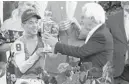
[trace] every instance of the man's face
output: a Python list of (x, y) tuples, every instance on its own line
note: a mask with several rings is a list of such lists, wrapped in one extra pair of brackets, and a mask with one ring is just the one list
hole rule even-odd
[(122, 1), (121, 4), (122, 7), (128, 12), (129, 12), (129, 1)]
[(38, 19), (35, 17), (33, 17), (29, 19), (24, 23), (23, 22), (23, 27), (26, 33), (33, 35), (37, 34), (38, 30)]
[(91, 30), (93, 25), (93, 21), (89, 18), (87, 17), (83, 14), (82, 13), (81, 19), (81, 23), (80, 23), (82, 28), (87, 29), (85, 30), (90, 31)]

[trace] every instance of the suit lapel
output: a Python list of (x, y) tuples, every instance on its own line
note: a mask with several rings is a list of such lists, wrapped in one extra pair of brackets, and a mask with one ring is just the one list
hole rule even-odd
[(102, 24), (91, 36), (87, 42), (93, 37), (97, 35), (96, 34), (106, 27), (105, 24)]
[(121, 38), (123, 42), (124, 40), (124, 43), (127, 43), (127, 38), (125, 30), (124, 21), (124, 11), (122, 11), (120, 18), (121, 18), (120, 21), (119, 26), (121, 27), (118, 27), (122, 30), (121, 31), (123, 37)]

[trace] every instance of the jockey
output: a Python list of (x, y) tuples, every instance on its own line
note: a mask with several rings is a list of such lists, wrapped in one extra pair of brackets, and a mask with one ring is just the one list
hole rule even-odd
[[(22, 36), (14, 42), (11, 48), (11, 52), (15, 53), (14, 54), (14, 59), (16, 63), (18, 69), (16, 70), (16, 74), (18, 78), (15, 84), (20, 84), (24, 83), (31, 84), (44, 84), (43, 78), (44, 72), (45, 58), (45, 54), (44, 49), (46, 49), (44, 43), (39, 35), (37, 35), (38, 33), (38, 20), (42, 18), (35, 12), (35, 11), (31, 9), (28, 9), (24, 12), (23, 13), (21, 18), (22, 24), (21, 22), (22, 27), (24, 30), (23, 36)], [(20, 71), (20, 75), (19, 73)]]

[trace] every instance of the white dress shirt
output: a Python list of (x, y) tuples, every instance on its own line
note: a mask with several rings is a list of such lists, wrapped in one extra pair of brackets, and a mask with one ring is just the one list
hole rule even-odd
[(101, 24), (98, 25), (89, 32), (85, 41), (85, 45), (89, 40), (90, 38), (99, 27), (103, 25)]
[(129, 40), (129, 13), (125, 11), (124, 12), (124, 23), (125, 31), (127, 39), (128, 42)]
[[(124, 26), (127, 39), (128, 42), (129, 40), (129, 13), (126, 11), (124, 11)], [(127, 50), (126, 55), (125, 61), (129, 59), (128, 54), (129, 50), (128, 52)]]

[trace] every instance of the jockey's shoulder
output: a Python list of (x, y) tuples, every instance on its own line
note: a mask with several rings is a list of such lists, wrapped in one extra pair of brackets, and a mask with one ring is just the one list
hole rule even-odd
[(20, 37), (13, 42), (12, 45), (14, 45), (16, 43), (20, 42), (21, 43), (22, 42), (23, 44), (23, 40), (22, 36)]
[[(15, 41), (12, 45), (11, 48), (11, 52), (19, 52), (24, 51), (24, 44), (23, 39), (24, 38), (20, 37), (16, 40)], [(18, 49), (19, 49), (19, 50), (18, 51)]]
[(14, 42), (19, 41), (23, 42), (24, 40), (24, 36), (21, 36)]
[(20, 37), (18, 39), (13, 42), (12, 46), (13, 46), (18, 43), (23, 44), (24, 42), (23, 43), (23, 39), (24, 38)]

